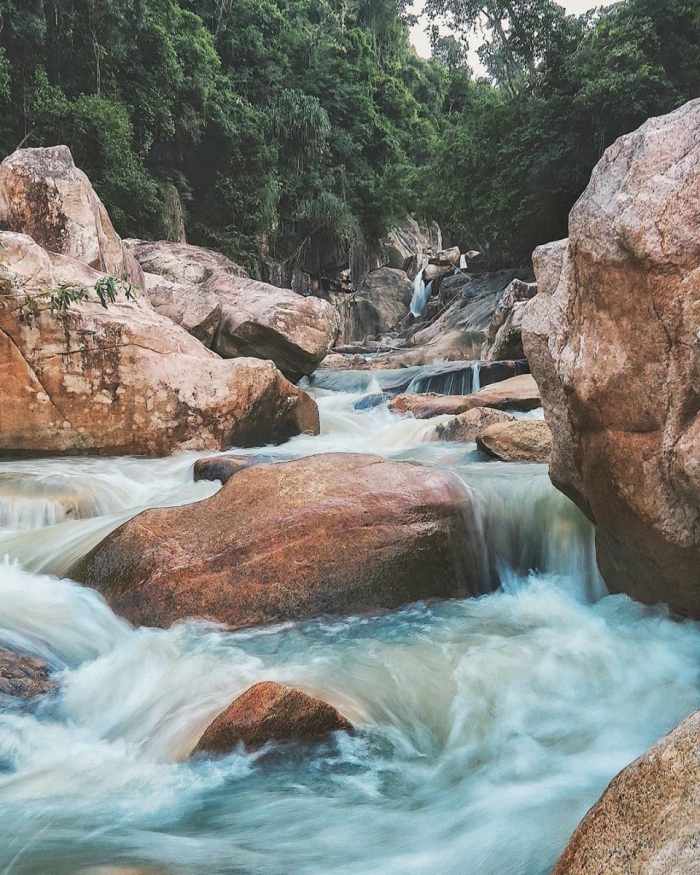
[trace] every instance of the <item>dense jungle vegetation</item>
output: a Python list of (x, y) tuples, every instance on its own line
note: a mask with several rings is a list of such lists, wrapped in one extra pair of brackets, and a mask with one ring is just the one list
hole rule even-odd
[[(450, 37), (434, 29), (432, 61), (420, 60), (407, 39), (412, 10), (407, 0), (0, 0), (0, 147), (5, 155), (20, 146), (67, 144), (100, 193), (123, 236), (167, 237), (164, 206), (174, 185), (184, 202), (189, 240), (220, 249), (255, 270), (261, 241), (266, 239), (277, 260), (294, 258), (310, 240), (334, 242), (358, 236), (374, 239), (406, 211), (438, 220), (450, 242), (482, 247), (509, 259), (525, 258), (535, 244), (566, 235), (566, 216), (605, 147), (649, 116), (667, 111), (700, 94), (700, 0), (627, 0), (581, 17), (570, 16), (549, 0), (428, 0), (427, 13), (450, 24)], [(476, 78), (465, 62), (467, 39), (482, 43), (479, 55), (488, 75)]]

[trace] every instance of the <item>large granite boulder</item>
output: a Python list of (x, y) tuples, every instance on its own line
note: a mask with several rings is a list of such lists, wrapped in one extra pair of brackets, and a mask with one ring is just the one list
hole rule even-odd
[(556, 485), (576, 501), (597, 524), (596, 544), (599, 567), (609, 588), (648, 603), (665, 602), (680, 613), (700, 618), (700, 356), (697, 343), (700, 313), (700, 100), (695, 100), (666, 116), (652, 119), (608, 148), (594, 171), (589, 186), (570, 214), (570, 239), (538, 249), (534, 257), (539, 293), (526, 312), (523, 327), (525, 351), (542, 393), (545, 412), (555, 439), (549, 474)]
[(99, 271), (119, 278), (126, 276), (129, 281), (140, 288), (144, 287), (144, 278), (138, 263), (115, 231), (108, 214), (86, 175), (76, 167), (69, 149), (63, 145), (49, 148), (23, 149), (16, 151), (0, 164), (0, 229), (30, 235), (38, 245), (49, 251), (71, 257)]
[(426, 223), (420, 223), (409, 215), (402, 222), (390, 230), (383, 244), (383, 255), (385, 266), (398, 269), (405, 272), (412, 280), (422, 268), (425, 260), (437, 254), (442, 248), (442, 235), (440, 227), (434, 222)]
[(513, 415), (500, 410), (486, 407), (475, 407), (467, 410), (455, 416), (450, 421), (436, 425), (430, 439), (451, 442), (473, 442), (481, 432), (492, 425), (512, 422), (516, 421)]
[[(161, 455), (184, 449), (209, 449), (277, 443), (303, 431), (318, 431), (318, 411), (314, 401), (287, 381), (272, 364), (249, 358), (226, 363), (152, 308), (143, 294), (133, 303), (121, 297), (107, 308), (100, 305), (93, 286), (104, 275), (73, 259), (46, 252), (26, 235), (2, 233), (3, 258), (0, 262), (0, 366), (3, 376), (0, 386), (0, 449), (12, 453), (96, 453)], [(48, 293), (81, 288), (88, 299), (52, 313)]]
[[(339, 315), (332, 305), (316, 297), (305, 297), (294, 292), (250, 279), (244, 269), (220, 254), (193, 245), (161, 241), (150, 243), (130, 239), (127, 243), (147, 273), (146, 289), (154, 308), (203, 341), (223, 358), (251, 357), (272, 360), (286, 377), (294, 381), (313, 372), (335, 342), (339, 327)], [(160, 282), (152, 275), (161, 276)]]
[(334, 732), (352, 730), (352, 725), (333, 706), (300, 690), (273, 682), (262, 682), (256, 684), (241, 695), (206, 728), (193, 753), (207, 752), (221, 754), (232, 752), (240, 743), (252, 751), (269, 743), (298, 742), (312, 743), (322, 741)]
[(346, 344), (377, 336), (395, 329), (409, 313), (413, 290), (413, 286), (407, 275), (403, 270), (383, 266), (369, 274), (357, 291), (351, 294), (341, 293), (334, 295), (332, 299), (341, 316), (341, 332), (339, 341)]
[(700, 712), (695, 712), (615, 778), (578, 827), (551, 875), (693, 875), (700, 871), (700, 844), (698, 840), (698, 823), (700, 819)]
[(480, 355), (484, 360), (491, 361), (506, 359), (519, 359), (525, 357), (522, 342), (522, 323), (527, 304), (537, 293), (537, 284), (514, 279), (506, 289), (500, 299), (495, 311)]
[(321, 615), (373, 611), (392, 608), (420, 599), (465, 596), (477, 591), (481, 582), (480, 541), (471, 530), (471, 495), (461, 483), (446, 472), (414, 464), (394, 462), (368, 455), (328, 454), (277, 464), (261, 464), (238, 472), (213, 498), (185, 507), (148, 510), (113, 532), (72, 571), (76, 578), (103, 593), (115, 611), (136, 624), (166, 627), (185, 617), (209, 618), (237, 628)]

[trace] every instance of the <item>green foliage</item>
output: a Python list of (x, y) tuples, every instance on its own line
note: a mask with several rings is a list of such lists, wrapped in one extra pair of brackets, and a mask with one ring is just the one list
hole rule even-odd
[[(352, 240), (377, 238), (408, 211), (439, 220), (449, 240), (470, 249), (478, 244), (506, 258), (526, 257), (533, 245), (566, 234), (566, 216), (605, 146), (652, 114), (665, 112), (700, 93), (700, 2), (693, 0), (627, 0), (583, 17), (569, 16), (551, 0), (428, 0), (427, 10), (452, 22), (452, 34), (433, 33), (433, 61), (419, 60), (408, 41), (411, 3), (403, 0), (0, 0), (0, 148), (6, 155), (18, 146), (67, 144), (105, 202), (120, 234), (154, 239), (168, 236), (166, 205), (175, 186), (183, 202), (189, 240), (221, 250), (257, 274), (262, 244), (279, 261), (322, 257), (322, 250), (343, 248)], [(479, 54), (489, 77), (476, 82), (466, 63), (466, 47), (481, 33)]]

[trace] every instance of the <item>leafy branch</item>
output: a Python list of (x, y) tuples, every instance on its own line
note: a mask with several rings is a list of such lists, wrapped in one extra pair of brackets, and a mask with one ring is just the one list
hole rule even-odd
[[(25, 292), (20, 295), (11, 295), (6, 297), (17, 297), (21, 299), (18, 310), (21, 321), (28, 323), (32, 321), (40, 311), (42, 304), (47, 303), (51, 313), (65, 313), (71, 305), (89, 301), (89, 289), (83, 286), (66, 283), (61, 283), (55, 289), (34, 294)], [(93, 288), (102, 306), (107, 309), (109, 305), (115, 303), (120, 292), (127, 301), (136, 301), (138, 294), (138, 289), (128, 281), (128, 276), (125, 272), (120, 278), (112, 276), (101, 277), (95, 284)]]

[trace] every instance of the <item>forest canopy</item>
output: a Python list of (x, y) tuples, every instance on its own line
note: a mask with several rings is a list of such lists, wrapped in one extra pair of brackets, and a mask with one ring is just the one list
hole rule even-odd
[[(428, 0), (428, 13), (449, 24), (450, 36), (435, 28), (431, 61), (418, 58), (408, 39), (411, 5), (403, 0), (0, 0), (0, 147), (5, 155), (20, 146), (68, 145), (102, 197), (122, 235), (155, 238), (172, 235), (165, 207), (175, 187), (184, 205), (189, 240), (219, 249), (257, 272), (262, 247), (280, 261), (293, 260), (311, 240), (331, 247), (355, 238), (376, 239), (407, 212), (439, 221), (448, 240), (511, 260), (525, 259), (535, 245), (566, 235), (567, 215), (606, 146), (650, 116), (666, 112), (700, 93), (700, 0), (628, 0), (577, 18), (548, 0)], [(484, 35), (479, 53), (486, 74), (476, 78), (466, 63), (466, 48), (476, 29)]]

